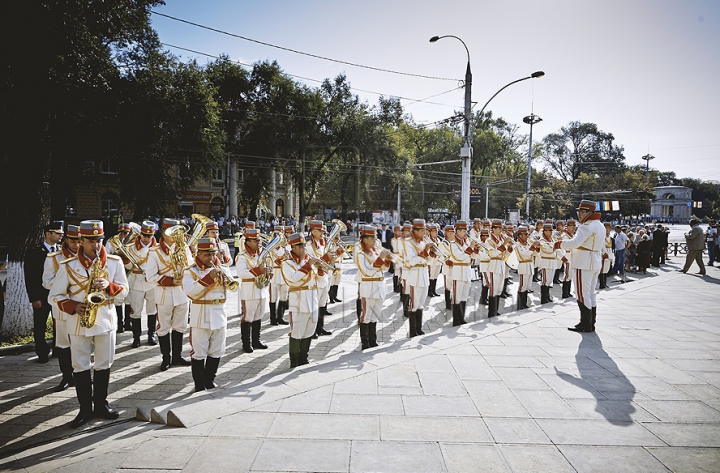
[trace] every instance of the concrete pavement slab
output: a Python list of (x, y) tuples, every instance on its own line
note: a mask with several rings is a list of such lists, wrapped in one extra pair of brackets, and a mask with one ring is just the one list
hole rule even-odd
[(500, 445), (500, 450), (513, 471), (517, 472), (558, 473), (574, 473), (575, 471), (556, 446), (535, 445)]
[(472, 400), (468, 397), (432, 396), (419, 396), (403, 395), (402, 400), (404, 407), (405, 415), (418, 416), (468, 416), (472, 417), (480, 415)]
[[(572, 466), (580, 473), (605, 473), (609, 472), (618, 473), (661, 473), (670, 471), (664, 464), (644, 448), (640, 447), (584, 447), (564, 445), (558, 448)], [(678, 471), (687, 471), (683, 469)]]
[(553, 442), (558, 445), (593, 445), (600, 446), (607, 445), (630, 446), (662, 446), (666, 444), (640, 424), (632, 422), (562, 419), (536, 419), (537, 423)]
[(646, 450), (672, 471), (676, 471), (686, 473), (709, 473), (716, 472), (720, 463), (720, 448), (689, 448), (667, 447), (650, 447)]
[(382, 441), (403, 441), (489, 443), (493, 440), (482, 418), (476, 417), (441, 417), (409, 416), (380, 416), (380, 429)]
[(517, 443), (524, 444), (552, 444), (547, 436), (533, 419), (501, 418), (485, 417), (484, 420), (495, 442), (502, 444), (513, 444)]
[(196, 450), (183, 469), (183, 471), (195, 473), (244, 472), (249, 471), (262, 444), (262, 440), (256, 439), (234, 438), (206, 438)]
[(266, 439), (262, 443), (253, 463), (250, 471), (294, 471), (317, 472), (348, 472), (350, 465), (351, 442), (338, 440), (276, 439)]
[(384, 441), (380, 442), (354, 441), (352, 445), (352, 458), (349, 471), (353, 473), (379, 472), (390, 473), (403, 473), (407, 472), (426, 473), (437, 473), (446, 471), (439, 445), (435, 442), (404, 442)]
[[(380, 430), (377, 416), (371, 415), (366, 416), (333, 414), (327, 415), (299, 414), (276, 414), (266, 438), (335, 440), (380, 440)], [(248, 424), (248, 430), (253, 429), (252, 424)]]
[(691, 424), (675, 423), (643, 423), (644, 427), (655, 435), (668, 445), (678, 447), (682, 446), (687, 447), (712, 447), (716, 448), (720, 447), (720, 424), (716, 423), (715, 424), (695, 423)]

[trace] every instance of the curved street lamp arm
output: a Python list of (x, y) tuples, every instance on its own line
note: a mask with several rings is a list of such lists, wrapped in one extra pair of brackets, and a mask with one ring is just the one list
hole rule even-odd
[(543, 71), (539, 71), (534, 73), (529, 76), (513, 81), (507, 84), (497, 91), (484, 105), (480, 111), (479, 115), (483, 115), (482, 114), (489, 103), (501, 92), (508, 87), (516, 83), (529, 79), (539, 78), (545, 75)]

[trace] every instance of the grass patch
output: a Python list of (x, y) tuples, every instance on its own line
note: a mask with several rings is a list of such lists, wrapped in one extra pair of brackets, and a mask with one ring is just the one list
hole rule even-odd
[[(3, 337), (0, 341), (0, 347), (4, 347), (34, 343), (34, 335), (23, 337), (16, 337), (9, 339)], [(47, 321), (45, 335), (47, 340), (53, 338), (53, 319), (50, 315)]]

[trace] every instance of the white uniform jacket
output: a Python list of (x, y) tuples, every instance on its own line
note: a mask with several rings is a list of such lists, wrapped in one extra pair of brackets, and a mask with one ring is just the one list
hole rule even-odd
[(536, 266), (541, 269), (553, 270), (558, 269), (558, 256), (559, 250), (554, 249), (554, 240), (548, 240), (544, 237), (539, 240), (540, 251), (539, 252), (539, 258)]
[[(140, 267), (147, 273), (148, 262), (151, 249), (157, 246), (154, 236), (147, 247), (143, 245), (139, 235), (131, 246), (126, 247), (126, 251), (134, 256)], [(155, 288), (155, 284), (148, 281), (142, 272), (134, 267), (131, 263), (126, 263), (125, 268), (129, 271), (128, 280), (131, 290), (142, 292), (146, 292)]]
[(315, 267), (310, 264), (308, 255), (298, 262), (293, 254), (290, 258), (283, 261), (281, 267), (281, 272), (286, 283), (289, 287), (288, 310), (292, 313), (299, 313), (312, 314), (312, 319), (317, 322), (318, 304), (318, 289), (317, 284), (318, 274)]
[(488, 264), (488, 271), (497, 274), (505, 274), (505, 261), (508, 255), (509, 255), (508, 250), (504, 245), (504, 236), (502, 235), (497, 237), (493, 234), (490, 234), (485, 243), (488, 248), (488, 254), (490, 261)]
[(405, 266), (404, 273), (407, 272), (407, 275), (404, 274), (404, 278), (410, 286), (417, 287), (429, 287), (429, 274), (427, 268), (428, 263), (427, 261), (428, 255), (425, 249), (426, 243), (424, 240), (418, 241), (411, 237), (403, 241), (402, 247), (405, 260)]
[(602, 266), (602, 252), (605, 245), (605, 228), (598, 218), (592, 218), (592, 215), (586, 222), (578, 226), (575, 236), (569, 240), (561, 241), (561, 248), (572, 250), (572, 257), (571, 262), (572, 268), (589, 270), (594, 271), (600, 271)]
[(290, 253), (290, 248), (289, 244), (284, 247), (277, 245), (273, 250), (274, 263), (273, 268), (274, 271), (271, 283), (274, 285), (286, 285), (285, 281), (281, 273), (281, 265), (282, 261), (286, 258), (286, 255)]
[(518, 274), (528, 275), (532, 275), (534, 271), (533, 259), (535, 252), (529, 248), (532, 245), (528, 242), (522, 243), (518, 240), (515, 245), (514, 249), (518, 262), (518, 266), (517, 270)]
[[(42, 278), (42, 284), (45, 289), (51, 290), (54, 281), (61, 263), (65, 260), (76, 256), (63, 244), (60, 251), (48, 253), (45, 262)], [(53, 318), (63, 321), (67, 320), (68, 314), (60, 311), (57, 305), (51, 303)]]
[(470, 268), (473, 256), (477, 254), (469, 244), (468, 238), (462, 241), (456, 238), (449, 246), (449, 257), (445, 264), (450, 267), (448, 274), (448, 281), (455, 280), (468, 282), (472, 282), (472, 276)]
[(605, 244), (602, 250), (602, 258), (603, 263), (601, 273), (607, 273), (613, 267), (615, 259), (614, 251), (612, 247), (613, 243), (612, 237), (606, 235), (605, 240)]
[[(227, 316), (225, 311), (226, 289), (222, 284), (217, 284), (210, 274), (212, 267), (204, 267), (201, 262), (197, 262), (184, 272), (182, 288), (191, 302), (190, 311), (190, 327), (214, 330), (220, 329), (227, 325)], [(216, 265), (230, 278), (228, 267), (221, 266), (220, 261), (216, 259)]]
[(265, 298), (269, 298), (269, 285), (261, 288), (256, 285), (255, 281), (260, 273), (259, 271), (261, 267), (259, 257), (262, 249), (258, 247), (258, 252), (254, 254), (250, 253), (247, 245), (243, 251), (239, 253), (236, 259), (236, 270), (240, 283), (240, 300), (256, 300)]
[[(93, 261), (84, 255), (81, 248), (77, 256), (65, 260), (61, 263), (54, 280), (47, 301), (52, 305), (57, 305), (59, 310), (69, 315), (67, 319), (67, 332), (72, 335), (91, 337), (115, 330), (117, 321), (114, 306), (114, 298), (125, 298), (129, 291), (125, 270), (120, 257), (113, 255), (107, 255), (103, 247), (100, 252), (100, 276), (108, 280), (110, 284), (105, 290), (106, 299), (98, 309), (95, 324), (89, 328), (85, 328), (80, 325), (80, 316), (74, 313), (78, 304), (84, 303), (88, 289), (88, 281)], [(91, 292), (101, 291), (92, 288)]]
[[(155, 300), (158, 305), (178, 306), (187, 303), (188, 299), (182, 287), (183, 286), (173, 286), (173, 271), (171, 263), (171, 255), (176, 249), (176, 245), (174, 242), (169, 248), (162, 239), (159, 245), (151, 249), (147, 264), (146, 273), (147, 280), (155, 285)], [(191, 264), (194, 260), (187, 245), (185, 249), (187, 261)]]
[(384, 277), (384, 267), (390, 265), (379, 257), (380, 251), (375, 247), (371, 247), (369, 250), (364, 248), (362, 243), (355, 248), (354, 258), (358, 271), (355, 277), (355, 281), (359, 283), (360, 291), (360, 297), (365, 298), (384, 299), (386, 295), (386, 291)]
[[(306, 244), (306, 254), (325, 261), (329, 263), (333, 262), (330, 256), (325, 254), (326, 248), (326, 242), (324, 238), (319, 241), (311, 237), (309, 241)], [(322, 276), (318, 275), (317, 280), (317, 287), (321, 289), (327, 287), (329, 278), (324, 272)]]

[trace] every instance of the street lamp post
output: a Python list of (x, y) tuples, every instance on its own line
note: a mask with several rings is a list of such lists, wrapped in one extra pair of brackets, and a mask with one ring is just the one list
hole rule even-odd
[(464, 121), (463, 144), (460, 152), (460, 156), (462, 161), (461, 182), (461, 219), (466, 221), (469, 220), (470, 192), (470, 175), (472, 152), (472, 148), (470, 138), (470, 121), (472, 104), (471, 102), (472, 75), (471, 71), (469, 50), (463, 40), (456, 36), (452, 35), (445, 35), (443, 36), (433, 36), (429, 41), (433, 43), (441, 39), (450, 37), (459, 40), (465, 48), (467, 53), (467, 64), (465, 76), (465, 88)]
[(531, 181), (531, 175), (532, 167), (531, 169), (532, 153), (532, 133), (533, 125), (543, 120), (537, 115), (532, 114), (523, 118), (523, 122), (530, 125), (529, 143), (528, 158), (528, 169), (526, 187), (526, 218), (530, 219), (529, 218), (530, 197)]
[(649, 154), (648, 154), (640, 158), (646, 161), (646, 179), (649, 183), (649, 164), (652, 159), (655, 159), (655, 157)]

